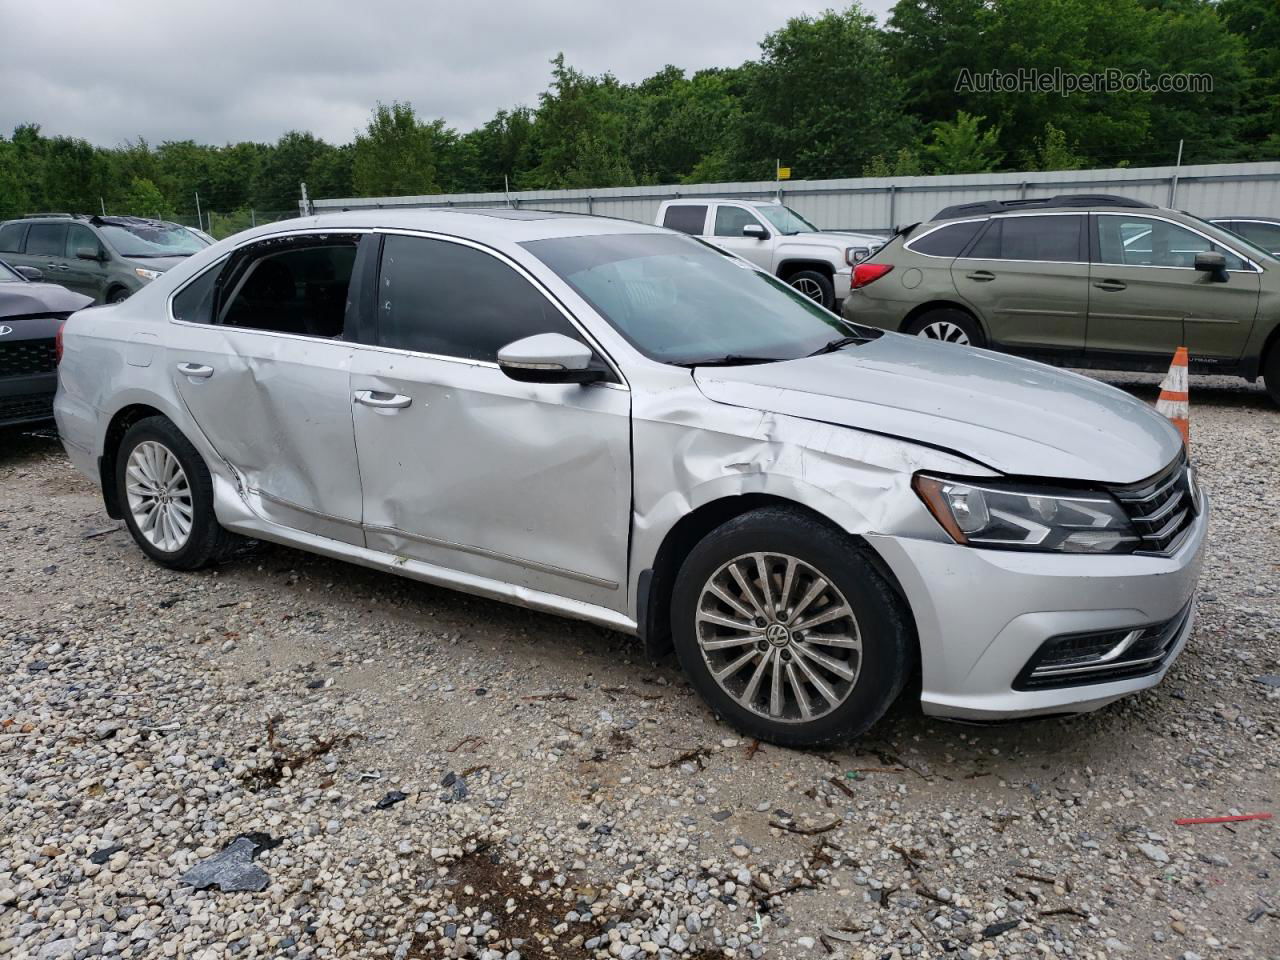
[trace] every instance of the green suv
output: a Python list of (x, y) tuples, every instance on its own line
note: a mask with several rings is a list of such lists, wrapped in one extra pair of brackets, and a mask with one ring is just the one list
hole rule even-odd
[(91, 216), (64, 214), (32, 215), (0, 225), (0, 256), (12, 265), (38, 268), (44, 281), (58, 284), (91, 297), (95, 303), (119, 302), (187, 257), (205, 248), (209, 243), (187, 227), (165, 221), (125, 216)]
[(1280, 404), (1280, 260), (1241, 237), (1189, 214), (1122, 197), (1069, 195), (1044, 199), (971, 203), (943, 209), (931, 222), (903, 228), (871, 258), (855, 267), (842, 311), (847, 319), (907, 334), (1009, 352), (1060, 364), (1107, 369), (1159, 371), (1166, 369), (1177, 346), (1188, 346), (1192, 372), (1238, 375), (1253, 382), (1261, 375), (1272, 398)]

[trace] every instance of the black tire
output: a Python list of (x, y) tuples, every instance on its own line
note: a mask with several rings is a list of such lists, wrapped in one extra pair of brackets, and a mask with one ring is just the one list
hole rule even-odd
[[(916, 318), (903, 331), (908, 334), (936, 339), (943, 339), (931, 333), (925, 333), (932, 328), (937, 331), (939, 325), (948, 325), (952, 328), (962, 331), (971, 347), (986, 347), (986, 338), (979, 323), (966, 311), (956, 308), (938, 308), (927, 311)], [(948, 342), (957, 342), (950, 338)]]
[(119, 288), (112, 291), (107, 295), (106, 302), (110, 304), (120, 303), (128, 299), (130, 295), (130, 290)]
[[(694, 688), (718, 714), (749, 736), (789, 747), (808, 747), (843, 742), (861, 735), (883, 716), (904, 687), (911, 669), (913, 644), (907, 609), (852, 538), (798, 509), (771, 507), (749, 512), (718, 527), (693, 548), (681, 567), (672, 595), (672, 632), (677, 655)], [(833, 584), (852, 609), (863, 644), (857, 673), (847, 697), (837, 706), (812, 720), (777, 721), (746, 708), (726, 692), (712, 674), (699, 642), (696, 619), (707, 583), (736, 558), (756, 552), (780, 554), (800, 560)], [(768, 652), (768, 645), (759, 641), (743, 646), (744, 652)], [(786, 709), (798, 717), (798, 698), (791, 696)], [(792, 661), (785, 648), (778, 651), (778, 663)], [(762, 658), (758, 656), (747, 666), (754, 669)], [(752, 582), (758, 593), (761, 581), (758, 577)]]
[(786, 282), (827, 309), (833, 309), (835, 300), (834, 286), (830, 277), (822, 272), (814, 270), (800, 270), (788, 276)]
[(1264, 361), (1262, 373), (1265, 387), (1271, 399), (1275, 404), (1280, 405), (1280, 340), (1273, 344)]
[[(116, 455), (116, 488), (119, 508), (135, 541), (145, 554), (159, 564), (176, 570), (195, 570), (225, 557), (233, 550), (240, 539), (219, 524), (214, 513), (212, 479), (200, 454), (175, 425), (164, 416), (153, 416), (141, 420), (132, 425), (125, 434)], [(137, 447), (147, 441), (159, 443), (177, 459), (187, 479), (192, 517), (191, 528), (183, 545), (173, 550), (165, 550), (150, 542), (140, 529), (129, 502), (127, 474), (130, 456)]]

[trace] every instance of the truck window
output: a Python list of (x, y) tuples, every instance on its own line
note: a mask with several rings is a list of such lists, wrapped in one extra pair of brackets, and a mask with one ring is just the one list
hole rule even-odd
[(676, 230), (691, 235), (702, 235), (708, 209), (707, 205), (673, 204), (666, 209), (663, 224), (667, 228)]

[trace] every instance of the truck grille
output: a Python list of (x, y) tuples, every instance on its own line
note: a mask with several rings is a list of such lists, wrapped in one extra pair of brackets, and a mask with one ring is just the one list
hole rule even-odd
[(49, 338), (0, 343), (0, 377), (10, 377), (52, 372), (56, 370), (55, 339)]
[(1140, 628), (1058, 636), (1046, 641), (1020, 672), (1013, 685), (1016, 690), (1048, 689), (1133, 679), (1157, 672), (1164, 666), (1175, 647), (1192, 612), (1191, 601), (1176, 616), (1166, 621)]
[(1133, 485), (1109, 489), (1125, 511), (1141, 541), (1136, 553), (1166, 556), (1176, 552), (1190, 528), (1199, 509), (1198, 494), (1196, 494), (1189, 464), (1184, 453), (1153, 478)]

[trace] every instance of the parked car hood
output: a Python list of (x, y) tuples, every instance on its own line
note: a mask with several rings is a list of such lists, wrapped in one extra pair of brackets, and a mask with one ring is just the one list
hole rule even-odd
[(1134, 483), (1158, 472), (1178, 455), (1182, 438), (1167, 420), (1143, 402), (1098, 381), (1049, 366), (988, 351), (932, 342), (892, 333), (833, 353), (786, 362), (732, 367), (696, 368), (694, 380), (708, 399), (736, 406), (848, 426), (951, 450), (1006, 474), (1118, 484)]
[(0, 282), (0, 318), (56, 313), (69, 313), (80, 309), (92, 303), (92, 298), (72, 291), (58, 284), (43, 282)]
[(838, 247), (842, 250), (848, 247), (858, 246), (873, 247), (883, 244), (885, 238), (872, 235), (841, 231), (820, 231), (820, 232), (786, 235), (780, 238), (782, 244), (826, 248)]
[(184, 262), (189, 257), (183, 256), (158, 256), (156, 257), (125, 257), (124, 259), (131, 265), (160, 272), (165, 272)]

